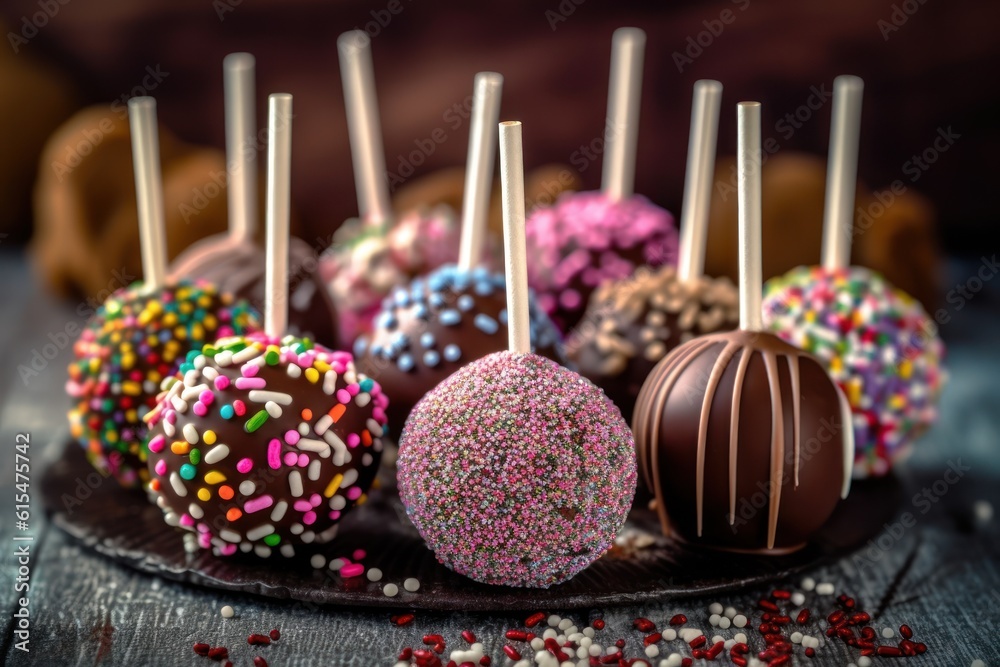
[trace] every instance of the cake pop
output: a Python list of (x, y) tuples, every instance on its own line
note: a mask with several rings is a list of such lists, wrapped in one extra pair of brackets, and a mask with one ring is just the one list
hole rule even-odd
[(856, 76), (840, 76), (834, 81), (833, 110), (827, 182), (822, 266), (799, 267), (765, 284), (764, 323), (769, 330), (818, 357), (847, 396), (851, 406), (856, 450), (854, 477), (883, 476), (910, 451), (914, 440), (936, 420), (938, 401), (945, 377), (940, 363), (945, 350), (936, 327), (919, 302), (887, 282), (883, 276), (867, 268), (850, 265), (863, 81)]
[(552, 207), (536, 209), (527, 220), (528, 277), (542, 307), (553, 319), (562, 332), (568, 335), (581, 319), (592, 292), (604, 282), (626, 278), (640, 265), (659, 266), (676, 263), (677, 231), (671, 214), (633, 191), (639, 105), (645, 32), (636, 28), (619, 28), (614, 34), (604, 152), (602, 191), (562, 194)]
[(268, 289), (264, 333), (221, 340), (191, 354), (150, 415), (149, 462), (150, 488), (168, 523), (191, 531), (198, 546), (225, 557), (239, 550), (267, 558), (276, 550), (284, 557), (294, 556), (298, 545), (327, 542), (335, 536), (341, 518), (364, 498), (378, 468), (387, 399), (376, 382), (355, 370), (351, 355), (282, 334), (287, 322), (288, 207), (292, 96), (276, 93), (269, 98), (269, 133), (266, 282)]
[(147, 429), (141, 418), (155, 406), (161, 380), (175, 373), (188, 351), (223, 335), (241, 334), (259, 326), (258, 314), (244, 301), (238, 300), (203, 281), (167, 284), (163, 275), (166, 264), (155, 99), (140, 97), (131, 99), (129, 105), (141, 241), (144, 282), (135, 283), (112, 294), (87, 322), (73, 347), (74, 359), (69, 366), (66, 390), (74, 403), (68, 414), (71, 436), (85, 448), (90, 462), (103, 473), (112, 475), (124, 487), (137, 487), (146, 477), (144, 445)]
[(569, 579), (603, 554), (623, 525), (634, 494), (636, 475), (632, 437), (619, 412), (595, 385), (575, 373), (529, 351), (530, 345), (524, 241), (523, 178), (519, 123), (506, 122), (500, 128), (507, 294), (510, 310), (509, 350), (493, 353), (462, 368), (419, 401), (402, 432), (398, 469), (400, 495), (414, 524), (443, 565), (483, 583), (525, 587), (547, 587)]
[[(171, 277), (178, 280), (189, 279), (205, 280), (263, 310), (265, 292), (264, 277), (265, 255), (254, 239), (258, 227), (257, 160), (256, 140), (255, 59), (250, 53), (232, 53), (223, 60), (226, 120), (227, 186), (229, 234), (205, 238), (189, 247), (172, 263)], [(290, 261), (289, 332), (331, 346), (338, 345), (337, 318), (332, 299), (318, 270), (320, 264), (316, 252), (302, 239), (291, 237), (289, 248)]]
[[(357, 339), (354, 350), (360, 368), (376, 376), (392, 395), (388, 426), (394, 431), (401, 428), (414, 405), (429, 391), (459, 368), (490, 353), (505, 349), (508, 329), (504, 274), (493, 274), (479, 263), (483, 256), (483, 246), (496, 148), (495, 128), (498, 122), (502, 76), (494, 73), (479, 73), (476, 78), (463, 215), (462, 249), (459, 266), (449, 265), (394, 290), (375, 320), (372, 334)], [(559, 333), (549, 319), (531, 300), (530, 311), (532, 343), (536, 352), (557, 360), (562, 360)]]
[(695, 83), (678, 267), (669, 265), (656, 269), (642, 265), (627, 279), (602, 284), (593, 294), (583, 319), (566, 343), (567, 354), (583, 375), (602, 388), (621, 410), (626, 420), (631, 419), (637, 394), (652, 368), (673, 348), (699, 335), (735, 329), (738, 324), (738, 295), (735, 285), (727, 278), (715, 279), (702, 275), (722, 85), (718, 81), (702, 80)]
[(653, 493), (664, 534), (674, 534), (692, 543), (720, 549), (777, 554), (799, 549), (827, 521), (840, 498), (849, 493), (853, 440), (846, 400), (817, 359), (762, 330), (761, 312), (760, 217), (760, 104), (746, 101), (738, 106), (739, 134), (740, 329), (701, 337), (677, 347), (653, 369), (638, 397), (633, 425), (640, 468), (645, 484)]
[(355, 30), (344, 33), (337, 39), (360, 218), (347, 220), (334, 234), (332, 246), (324, 253), (323, 271), (338, 309), (342, 339), (350, 342), (369, 330), (384, 298), (396, 287), (443, 264), (456, 261), (459, 250), (459, 225), (450, 207), (442, 206), (411, 211), (397, 218), (391, 211), (374, 78), (370, 39), (364, 31)]

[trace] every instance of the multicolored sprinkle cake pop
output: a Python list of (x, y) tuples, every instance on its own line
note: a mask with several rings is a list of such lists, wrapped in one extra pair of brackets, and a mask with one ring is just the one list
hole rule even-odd
[(286, 94), (270, 95), (268, 187), (268, 261), (266, 271), (267, 292), (266, 333), (225, 339), (191, 354), (149, 418), (151, 427), (149, 449), (150, 488), (168, 523), (194, 532), (197, 545), (223, 557), (239, 550), (267, 558), (276, 550), (283, 556), (292, 557), (298, 545), (327, 542), (336, 535), (339, 520), (354, 506), (363, 501), (378, 468), (387, 399), (376, 382), (356, 371), (350, 354), (330, 350), (293, 337), (278, 338), (287, 321), (288, 204), (292, 98)]
[(602, 388), (621, 410), (626, 420), (631, 420), (636, 399), (644, 381), (655, 365), (673, 348), (699, 335), (735, 329), (738, 324), (738, 291), (728, 278), (714, 279), (703, 275), (703, 269), (722, 85), (718, 81), (702, 80), (695, 83), (681, 230), (680, 259), (678, 267), (668, 265), (657, 269), (641, 266), (627, 279), (605, 283), (594, 292), (583, 319), (566, 342), (567, 353), (583, 375)]
[(565, 335), (580, 322), (592, 292), (604, 282), (627, 278), (639, 265), (659, 266), (676, 263), (678, 237), (674, 221), (670, 213), (633, 192), (639, 106), (645, 33), (638, 28), (619, 28), (614, 34), (604, 152), (602, 191), (563, 194), (551, 208), (539, 208), (528, 218), (526, 230), (529, 257), (528, 277), (542, 307)]
[[(482, 257), (496, 147), (495, 128), (498, 122), (502, 76), (494, 73), (480, 73), (476, 77), (463, 215), (462, 250), (460, 266), (448, 265), (395, 290), (387, 299), (375, 320), (372, 335), (358, 338), (354, 349), (360, 368), (377, 377), (392, 395), (392, 404), (389, 410), (389, 426), (398, 434), (414, 405), (429, 391), (462, 366), (488, 354), (506, 349), (508, 330), (505, 278), (478, 265)], [(562, 360), (559, 332), (532, 300), (529, 305), (533, 351), (558, 361)]]
[(946, 375), (941, 366), (944, 349), (935, 324), (916, 300), (887, 282), (880, 274), (863, 267), (849, 266), (853, 225), (863, 81), (855, 76), (840, 76), (834, 81), (834, 106), (829, 156), (822, 267), (799, 267), (765, 284), (764, 321), (766, 327), (787, 341), (817, 356), (844, 392), (851, 405), (856, 451), (853, 475), (858, 478), (887, 475), (893, 464), (910, 452), (913, 441), (937, 419), (937, 404)]
[(188, 352), (218, 337), (240, 334), (259, 326), (259, 315), (244, 301), (239, 301), (205, 282), (166, 284), (163, 271), (166, 263), (155, 100), (141, 97), (130, 100), (129, 106), (145, 281), (114, 292), (86, 324), (74, 347), (74, 361), (69, 364), (66, 391), (75, 402), (68, 414), (71, 436), (86, 449), (88, 459), (96, 468), (112, 476), (125, 487), (136, 487), (146, 479), (146, 425), (141, 420), (155, 405), (161, 381), (175, 373)]
[(638, 397), (633, 423), (639, 464), (645, 484), (653, 492), (663, 531), (695, 544), (729, 550), (775, 554), (798, 550), (830, 517), (839, 499), (849, 492), (854, 433), (848, 426), (849, 407), (842, 393), (816, 359), (761, 329), (760, 104), (746, 101), (738, 106), (739, 142), (740, 329), (701, 337), (677, 347), (654, 368)]
[(361, 334), (371, 330), (372, 320), (391, 290), (446, 263), (456, 262), (459, 252), (459, 225), (452, 211), (446, 206), (411, 211), (397, 218), (392, 212), (385, 175), (386, 171), (372, 61), (370, 37), (364, 31), (356, 30), (340, 34), (338, 45), (360, 218), (347, 220), (334, 234), (332, 246), (324, 254), (322, 271), (327, 280), (338, 310), (342, 340), (353, 341)]
[(636, 475), (632, 436), (618, 411), (594, 384), (549, 360), (530, 353), (529, 327), (523, 227), (524, 210), (520, 123), (501, 123), (501, 158), (508, 301), (510, 310), (509, 351), (497, 352), (465, 366), (424, 397), (412, 412), (401, 437), (398, 470), (400, 495), (415, 526), (443, 565), (483, 583), (525, 587), (546, 587), (570, 579), (605, 552), (624, 523), (634, 494)]

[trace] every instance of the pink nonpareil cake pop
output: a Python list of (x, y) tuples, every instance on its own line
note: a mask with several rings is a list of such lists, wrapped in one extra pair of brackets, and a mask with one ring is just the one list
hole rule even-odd
[(114, 292), (86, 323), (79, 339), (73, 344), (74, 360), (69, 366), (66, 390), (74, 402), (68, 415), (71, 435), (86, 449), (88, 460), (101, 471), (112, 476), (125, 487), (136, 487), (146, 480), (146, 426), (142, 419), (155, 405), (161, 381), (174, 374), (185, 360), (185, 355), (219, 336), (240, 334), (260, 326), (259, 315), (244, 300), (238, 300), (205, 281), (168, 283), (164, 275), (166, 260), (155, 99), (141, 97), (130, 100), (129, 107), (141, 241), (144, 281)]
[(645, 33), (638, 28), (620, 28), (614, 34), (604, 152), (602, 191), (563, 194), (552, 207), (536, 209), (527, 220), (528, 278), (542, 308), (550, 315), (563, 333), (568, 334), (581, 319), (592, 292), (604, 282), (626, 278), (640, 265), (659, 266), (676, 263), (678, 238), (673, 215), (633, 192), (639, 106)]
[(914, 440), (937, 419), (937, 404), (946, 376), (941, 364), (945, 350), (936, 326), (917, 300), (891, 285), (879, 274), (867, 268), (849, 265), (853, 227), (863, 82), (855, 76), (842, 76), (835, 79), (826, 200), (823, 257), (822, 266), (799, 267), (765, 284), (764, 321), (769, 330), (821, 359), (850, 402), (856, 447), (853, 476), (860, 478), (886, 475), (894, 463), (909, 454)]
[(263, 558), (276, 553), (291, 558), (300, 545), (329, 542), (336, 535), (341, 517), (362, 501), (378, 470), (387, 401), (377, 382), (356, 371), (351, 355), (282, 334), (287, 325), (289, 183), (292, 97), (286, 94), (270, 95), (266, 280), (267, 290), (265, 333), (219, 340), (191, 357), (150, 414), (149, 466), (150, 488), (168, 524), (190, 530), (195, 545), (222, 556), (251, 551)]
[[(223, 64), (225, 95), (227, 171), (227, 191), (229, 230), (227, 234), (205, 238), (186, 249), (172, 264), (169, 275), (175, 280), (200, 279), (216, 285), (222, 290), (247, 300), (262, 312), (265, 298), (264, 251), (254, 240), (258, 226), (257, 151), (254, 146), (258, 135), (255, 110), (255, 59), (250, 53), (233, 53), (225, 57)], [(289, 332), (333, 347), (338, 343), (337, 320), (333, 302), (318, 271), (319, 259), (314, 249), (301, 239), (292, 236), (289, 248), (290, 293), (289, 308)]]
[(358, 335), (370, 331), (372, 320), (391, 290), (446, 263), (454, 263), (458, 260), (460, 231), (458, 221), (451, 209), (445, 206), (411, 211), (397, 217), (392, 212), (385, 175), (386, 171), (372, 61), (370, 39), (364, 31), (345, 32), (337, 39), (360, 217), (346, 221), (334, 234), (332, 246), (324, 253), (322, 270), (337, 307), (343, 341), (354, 341)]
[(631, 435), (618, 410), (593, 383), (553, 362), (530, 353), (530, 341), (523, 228), (524, 210), (520, 123), (501, 123), (501, 160), (508, 301), (510, 313), (509, 351), (493, 353), (462, 368), (425, 396), (411, 414), (401, 437), (398, 470), (400, 494), (409, 516), (440, 562), (457, 572), (483, 583), (525, 587), (547, 587), (569, 579), (607, 551), (624, 522), (634, 494), (636, 479), (635, 457)]

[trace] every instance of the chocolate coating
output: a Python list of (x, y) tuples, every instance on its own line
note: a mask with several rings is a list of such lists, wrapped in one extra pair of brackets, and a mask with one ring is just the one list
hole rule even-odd
[(665, 535), (672, 531), (690, 542), (723, 549), (777, 553), (800, 549), (831, 515), (840, 497), (848, 494), (853, 456), (853, 438), (848, 404), (818, 360), (770, 334), (740, 330), (703, 336), (678, 347), (653, 369), (638, 398), (633, 424), (641, 477), (653, 493)]
[(737, 287), (727, 278), (716, 279), (703, 277), (687, 282), (678, 281), (675, 266), (666, 266), (659, 269), (642, 266), (628, 279), (604, 284), (595, 291), (583, 319), (566, 343), (567, 355), (576, 365), (580, 373), (602, 388), (618, 407), (627, 421), (631, 420), (636, 400), (643, 383), (656, 364), (675, 347), (700, 335), (735, 329), (738, 325), (739, 308)]
[[(383, 309), (375, 320), (373, 334), (358, 339), (354, 349), (359, 369), (378, 379), (392, 399), (388, 412), (390, 433), (399, 434), (414, 405), (428, 392), (453, 373), (470, 362), (508, 348), (505, 277), (480, 267), (467, 272), (448, 265), (393, 292), (384, 302)], [(558, 332), (548, 317), (537, 307), (532, 299), (530, 305), (532, 351), (561, 363), (563, 358)]]
[(289, 558), (297, 545), (330, 541), (335, 535), (339, 520), (365, 497), (379, 465), (387, 399), (376, 382), (357, 372), (349, 353), (331, 351), (289, 336), (281, 341), (261, 335), (223, 340), (190, 356), (150, 417), (149, 457), (150, 487), (169, 525), (178, 525), (196, 534), (198, 545), (218, 555), (230, 555), (238, 549), (267, 557), (276, 549)]
[[(332, 349), (340, 347), (337, 312), (326, 285), (318, 273), (319, 260), (315, 251), (302, 239), (292, 236), (289, 240), (288, 272), (289, 276), (288, 325), (290, 334), (310, 339)], [(214, 246), (192, 246), (171, 267), (172, 274), (190, 278), (199, 278), (215, 284), (221, 290), (247, 300), (260, 312), (265, 311), (265, 275), (266, 257), (263, 249), (252, 242)]]

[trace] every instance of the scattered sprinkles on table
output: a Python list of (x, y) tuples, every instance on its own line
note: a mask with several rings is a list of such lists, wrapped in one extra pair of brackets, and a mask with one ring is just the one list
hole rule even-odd
[(246, 301), (238, 300), (204, 282), (182, 283), (149, 293), (144, 292), (142, 282), (113, 293), (88, 321), (74, 347), (74, 361), (69, 364), (66, 391), (75, 402), (68, 415), (72, 437), (86, 449), (88, 459), (98, 469), (114, 476), (125, 487), (136, 487), (147, 479), (144, 443), (147, 431), (142, 417), (155, 406), (161, 381), (175, 373), (188, 352), (222, 336), (240, 335), (259, 326), (259, 316)]
[(890, 285), (880, 274), (859, 266), (830, 272), (820, 267), (799, 267), (765, 284), (764, 324), (787, 341), (819, 357), (847, 397), (852, 408), (856, 447), (854, 475), (860, 477), (887, 475), (893, 463), (908, 453), (913, 441), (936, 420), (938, 400), (945, 378), (942, 362), (944, 347), (935, 324), (916, 300)]
[(497, 352), (472, 363), (455, 373), (418, 403), (401, 436), (398, 469), (399, 492), (409, 516), (440, 562), (457, 572), (483, 583), (529, 587), (547, 587), (571, 578), (607, 551), (624, 522), (634, 495), (637, 475), (632, 436), (618, 411), (595, 385), (552, 361), (536, 355)]
[(527, 266), (529, 283), (536, 293), (540, 307), (550, 315), (563, 333), (567, 335), (581, 319), (591, 294), (603, 282), (627, 278), (640, 265), (660, 266), (677, 263), (678, 233), (673, 215), (638, 194), (619, 201), (612, 200), (599, 191), (563, 194), (553, 206), (535, 209), (526, 221)]
[(365, 501), (380, 460), (388, 399), (375, 381), (356, 371), (351, 354), (331, 350), (291, 336), (280, 339), (255, 334), (225, 339), (188, 355), (177, 376), (168, 380), (156, 409), (148, 415), (150, 488), (170, 525), (180, 526), (196, 535), (197, 546), (222, 556), (244, 550), (266, 558), (276, 551), (286, 557), (294, 556), (296, 545), (327, 542), (335, 536), (339, 521), (352, 507)]

